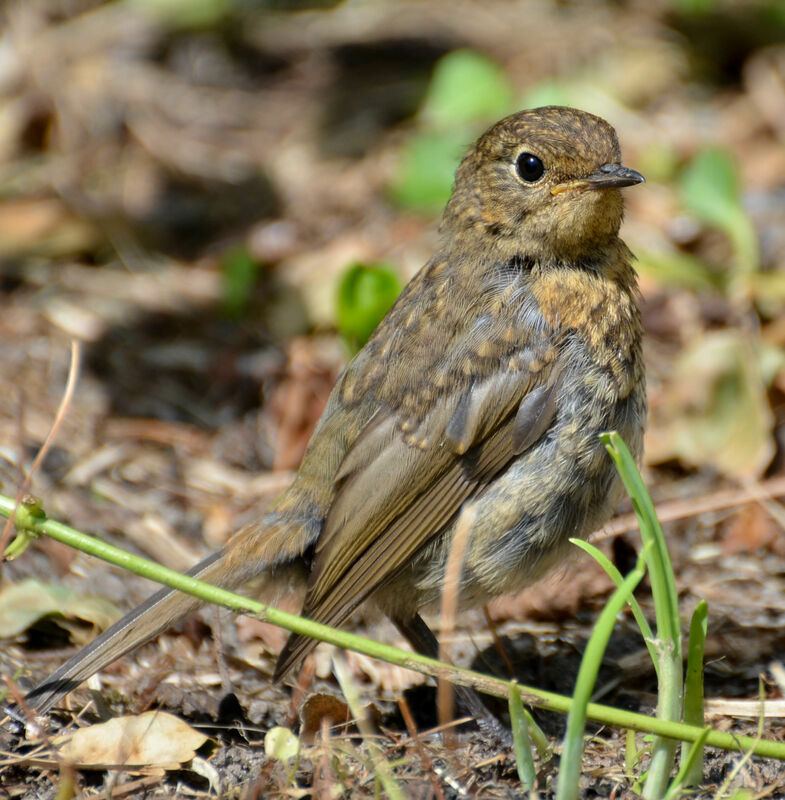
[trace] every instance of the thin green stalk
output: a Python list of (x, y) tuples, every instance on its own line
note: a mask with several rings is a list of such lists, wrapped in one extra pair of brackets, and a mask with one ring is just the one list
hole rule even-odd
[[(708, 606), (705, 600), (700, 600), (693, 613), (690, 626), (686, 674), (683, 721), (691, 725), (700, 726), (704, 724), (704, 702), (703, 661), (707, 628)], [(696, 786), (701, 783), (703, 776), (703, 754), (702, 747), (694, 757), (691, 753), (693, 748), (683, 742), (682, 747), (682, 765), (689, 756), (692, 760), (692, 768), (684, 774), (684, 786)]]
[[(727, 775), (723, 783), (716, 792), (714, 796), (714, 800), (723, 800), (726, 794), (730, 789), (740, 772), (744, 769), (752, 754), (752, 750), (748, 750), (741, 759), (738, 760), (731, 771)], [(765, 685), (761, 676), (759, 679), (759, 689), (760, 711), (758, 719), (757, 739), (762, 738), (765, 720)]]
[(706, 738), (710, 730), (710, 727), (705, 727), (701, 737), (686, 748), (686, 752), (682, 752), (682, 762), (680, 770), (665, 795), (664, 800), (678, 800), (686, 786), (695, 785), (690, 783), (690, 776), (694, 771), (697, 763), (701, 766), (701, 777), (702, 775), (703, 750)]
[[(645, 548), (652, 542), (647, 559), (657, 624), (657, 637), (655, 641), (658, 669), (658, 699), (657, 716), (662, 720), (676, 722), (681, 718), (683, 695), (682, 652), (680, 622), (676, 584), (663, 533), (652, 502), (632, 456), (622, 438), (614, 431), (601, 437), (618, 470), (632, 503), (640, 524), (641, 537)], [(659, 800), (665, 793), (675, 758), (676, 741), (658, 736), (653, 743), (651, 761), (643, 793), (643, 800)]]
[(578, 800), (587, 706), (593, 691), (606, 647), (615, 626), (617, 616), (628, 600), (637, 585), (645, 574), (645, 563), (642, 555), (634, 569), (615, 590), (607, 602), (597, 621), (582, 658), (573, 695), (573, 705), (569, 712), (558, 780), (557, 800)]
[(338, 651), (333, 658), (333, 664), (334, 672), (348, 705), (365, 743), (373, 765), (374, 772), (390, 800), (406, 800), (406, 796), (393, 775), (392, 770), (381, 749), (374, 740), (374, 732), (363, 709), (358, 689), (350, 674), (344, 653)]
[[(659, 668), (657, 656), (654, 646), (654, 635), (640, 605), (632, 594), (629, 598), (628, 603), (646, 644), (656, 672)], [(624, 578), (618, 569), (603, 552), (593, 545), (581, 539), (571, 538), (570, 542), (581, 548), (596, 560), (618, 587), (622, 585)]]
[(528, 730), (530, 738), (537, 750), (538, 756), (543, 763), (548, 762), (553, 756), (553, 750), (547, 737), (534, 719), (530, 711), (523, 705), (523, 713), (526, 720)]
[(535, 786), (536, 774), (533, 759), (527, 719), (523, 707), (519, 690), (517, 686), (513, 684), (510, 690), (508, 701), (517, 770), (524, 791), (531, 791)]
[(631, 729), (627, 729), (625, 737), (625, 774), (629, 782), (633, 792), (638, 793), (639, 791), (638, 782), (635, 775), (635, 770), (642, 751), (637, 747), (636, 732)]
[[(17, 527), (36, 535), (45, 535), (70, 546), (163, 584), (233, 610), (248, 613), (293, 632), (300, 633), (434, 677), (451, 681), (503, 699), (508, 698), (512, 682), (446, 664), (430, 658), (378, 643), (364, 637), (304, 619), (186, 576), (97, 540), (63, 524), (45, 518), (42, 513), (31, 514), (25, 505), (17, 510), (15, 522)], [(702, 732), (700, 728), (676, 722), (668, 722), (625, 710), (589, 703), (586, 717), (596, 722), (686, 741), (696, 741)], [(785, 743), (729, 734), (712, 729), (705, 744), (732, 751), (751, 751), (758, 755), (785, 760)], [(522, 700), (527, 704), (562, 713), (568, 712), (572, 703), (571, 698), (518, 684)], [(0, 515), (9, 516), (14, 512), (14, 500), (0, 494)]]

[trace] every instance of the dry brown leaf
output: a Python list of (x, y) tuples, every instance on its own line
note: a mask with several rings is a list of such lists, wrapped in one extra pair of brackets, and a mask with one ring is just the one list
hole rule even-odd
[(96, 231), (89, 223), (72, 215), (60, 200), (51, 198), (37, 199), (5, 200), (0, 207), (0, 251), (5, 256), (16, 256), (33, 252), (42, 255), (61, 256), (88, 249), (97, 243)]
[(761, 366), (761, 354), (756, 344), (743, 334), (733, 331), (714, 331), (705, 334), (685, 349), (676, 362), (661, 394), (660, 401), (652, 410), (651, 434), (647, 439), (647, 461), (658, 464), (675, 458), (690, 466), (709, 466), (727, 475), (741, 478), (759, 476), (771, 460), (774, 453), (773, 429), (774, 419), (767, 397)]
[(138, 766), (147, 767), (175, 768), (193, 757), (195, 752), (207, 741), (208, 737), (192, 728), (176, 716), (158, 711), (149, 711), (140, 715), (119, 717), (106, 722), (79, 729), (72, 733), (53, 740), (63, 759), (80, 767)]
[(761, 505), (748, 505), (738, 510), (728, 522), (722, 533), (722, 551), (725, 556), (741, 553), (753, 553), (768, 546), (777, 536), (779, 528)]
[(312, 341), (300, 336), (290, 343), (286, 373), (276, 388), (268, 406), (274, 422), (272, 438), (275, 452), (273, 466), (275, 470), (294, 469), (299, 465), (315, 425), (325, 406), (335, 379), (332, 368), (321, 363)]
[(74, 627), (63, 623), (69, 619), (78, 619), (91, 623), (100, 629), (105, 629), (122, 616), (121, 611), (108, 600), (95, 596), (81, 596), (66, 587), (46, 584), (33, 579), (28, 579), (18, 583), (6, 585), (0, 592), (0, 638), (7, 638), (15, 636), (25, 631), (43, 617), (52, 615), (54, 620), (73, 633)]

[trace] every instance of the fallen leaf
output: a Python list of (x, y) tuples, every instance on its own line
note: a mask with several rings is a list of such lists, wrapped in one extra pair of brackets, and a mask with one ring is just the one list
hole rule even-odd
[(79, 729), (70, 734), (56, 738), (53, 743), (57, 746), (63, 759), (80, 767), (138, 766), (149, 767), (175, 768), (193, 757), (196, 752), (209, 738), (192, 728), (176, 716), (161, 711), (149, 711), (140, 715), (119, 717), (106, 722)]
[(727, 475), (739, 478), (759, 476), (772, 459), (774, 452), (773, 430), (774, 420), (767, 396), (764, 369), (770, 376), (771, 371), (764, 363), (765, 354), (757, 344), (742, 334), (730, 330), (705, 333), (682, 352), (662, 390), (659, 402), (652, 409), (651, 431), (647, 441), (646, 451), (648, 463), (659, 463), (674, 459), (691, 466), (709, 466)]
[(334, 371), (330, 366), (320, 363), (319, 353), (314, 349), (313, 342), (303, 337), (297, 337), (290, 343), (286, 373), (276, 387), (268, 406), (271, 422), (270, 438), (274, 449), (273, 470), (294, 469), (299, 465), (316, 424), (327, 402), (335, 377)]
[[(9, 638), (22, 633), (42, 618), (51, 615), (62, 620), (73, 619), (83, 620), (102, 630), (108, 627), (122, 616), (122, 612), (111, 602), (101, 597), (80, 595), (64, 586), (45, 584), (33, 579), (28, 579), (21, 582), (8, 585), (0, 593), (0, 638)], [(73, 633), (73, 626), (63, 625), (69, 632)]]
[(35, 254), (40, 256), (61, 257), (86, 250), (99, 242), (96, 229), (87, 222), (71, 213), (61, 200), (52, 198), (5, 200), (0, 208), (0, 254), (6, 258), (28, 254)]
[(763, 507), (757, 504), (753, 504), (741, 508), (729, 519), (726, 525), (722, 527), (721, 544), (723, 554), (727, 556), (742, 553), (753, 553), (767, 547), (777, 538), (779, 531), (778, 527)]

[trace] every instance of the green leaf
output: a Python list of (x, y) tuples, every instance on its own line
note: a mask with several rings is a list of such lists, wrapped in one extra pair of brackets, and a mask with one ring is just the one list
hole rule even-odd
[(476, 51), (465, 49), (448, 53), (437, 64), (419, 114), (420, 131), (411, 137), (402, 147), (400, 167), (392, 188), (392, 199), (401, 206), (429, 215), (439, 213), (450, 196), (456, 168), (462, 155), (483, 126), (511, 112), (515, 106), (512, 88), (502, 68), (486, 56)]
[(689, 16), (699, 16), (710, 13), (716, 9), (718, 5), (718, 0), (671, 0), (673, 7), (679, 12)]
[(759, 258), (757, 234), (742, 205), (739, 179), (734, 159), (730, 154), (720, 148), (708, 148), (698, 153), (683, 172), (681, 183), (682, 198), (686, 208), (703, 222), (724, 231), (733, 244), (738, 267), (746, 273), (757, 269)]
[(528, 723), (521, 699), (520, 692), (517, 686), (512, 686), (508, 698), (509, 711), (512, 730), (517, 769), (520, 781), (525, 791), (531, 791), (535, 785), (536, 777), (531, 748), (531, 739), (529, 734)]
[(732, 156), (724, 150), (713, 148), (699, 152), (684, 171), (681, 184), (683, 200), (686, 207), (701, 220), (717, 227), (725, 227), (740, 209), (739, 184), (736, 168)]
[(460, 49), (447, 54), (437, 63), (421, 112), (426, 121), (435, 127), (446, 129), (502, 117), (512, 111), (513, 95), (510, 83), (501, 67), (487, 56), (471, 49)]
[(679, 252), (646, 252), (636, 253), (637, 261), (636, 267), (640, 273), (657, 281), (660, 285), (684, 288), (696, 291), (709, 291), (721, 288), (723, 280), (721, 275), (714, 271), (700, 259), (691, 254)]
[(648, 182), (671, 182), (676, 176), (680, 169), (680, 156), (676, 147), (664, 141), (657, 141), (647, 144), (643, 150), (637, 154), (636, 167), (645, 175)]
[(785, 273), (778, 271), (760, 271), (749, 276), (748, 284), (750, 292), (759, 310), (764, 317), (778, 317), (785, 302)]
[(222, 306), (224, 314), (231, 319), (240, 319), (245, 315), (248, 309), (253, 289), (257, 281), (261, 266), (245, 247), (237, 246), (227, 249), (223, 254), (220, 261), (222, 290)]
[[(685, 684), (683, 722), (697, 726), (705, 725), (704, 712), (704, 654), (707, 631), (708, 606), (705, 600), (700, 600), (691, 617)], [(698, 786), (702, 781), (704, 761), (703, 755), (702, 740), (698, 740), (690, 746), (687, 742), (682, 742), (682, 766), (674, 785), (681, 783), (686, 786)]]
[(785, 367), (785, 351), (779, 346), (762, 340), (758, 342), (758, 356), (760, 365), (761, 377), (765, 386), (770, 386)]
[(529, 88), (524, 94), (521, 101), (521, 108), (534, 108), (551, 105), (576, 105), (575, 92), (571, 86), (563, 81), (544, 81)]
[(427, 214), (436, 214), (441, 211), (451, 194), (455, 172), (462, 155), (473, 136), (458, 130), (441, 133), (420, 133), (414, 136), (404, 145), (401, 155), (401, 165), (392, 190), (392, 198), (400, 206)]
[(402, 286), (396, 272), (386, 264), (366, 265), (357, 263), (349, 267), (340, 280), (337, 295), (336, 320), (339, 331), (352, 349), (357, 350), (365, 343), (400, 293)]
[(200, 29), (214, 27), (229, 15), (234, 5), (233, 0), (125, 0), (129, 6), (138, 8), (154, 15), (170, 26), (177, 28), (193, 28)]

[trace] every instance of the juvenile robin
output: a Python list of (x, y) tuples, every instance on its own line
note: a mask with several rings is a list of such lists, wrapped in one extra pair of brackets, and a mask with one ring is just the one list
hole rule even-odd
[[(586, 537), (609, 518), (622, 493), (621, 483), (598, 437), (603, 431), (618, 430), (636, 457), (641, 451), (646, 404), (636, 280), (631, 253), (617, 235), (624, 211), (620, 189), (644, 182), (643, 175), (622, 165), (616, 133), (602, 118), (568, 107), (545, 107), (509, 115), (485, 132), (463, 158), (442, 220), (440, 249), (410, 282), (372, 336), (338, 379), (293, 483), (269, 513), (239, 531), (222, 551), (197, 564), (190, 574), (226, 588), (240, 588), (252, 581), (288, 586), (293, 580), (305, 584), (304, 616), (340, 626), (361, 603), (371, 603), (392, 620), (417, 650), (435, 656), (437, 642), (418, 612), (439, 600), (454, 529), (463, 504), (470, 501), (477, 507), (465, 552), (460, 589), (460, 603), (468, 606), (525, 587), (566, 557), (569, 537)], [(29, 694), (30, 704), (43, 712), (88, 677), (200, 606), (195, 598), (164, 588), (106, 631)], [(278, 660), (274, 678), (283, 679), (317, 643), (309, 638), (291, 634)]]

